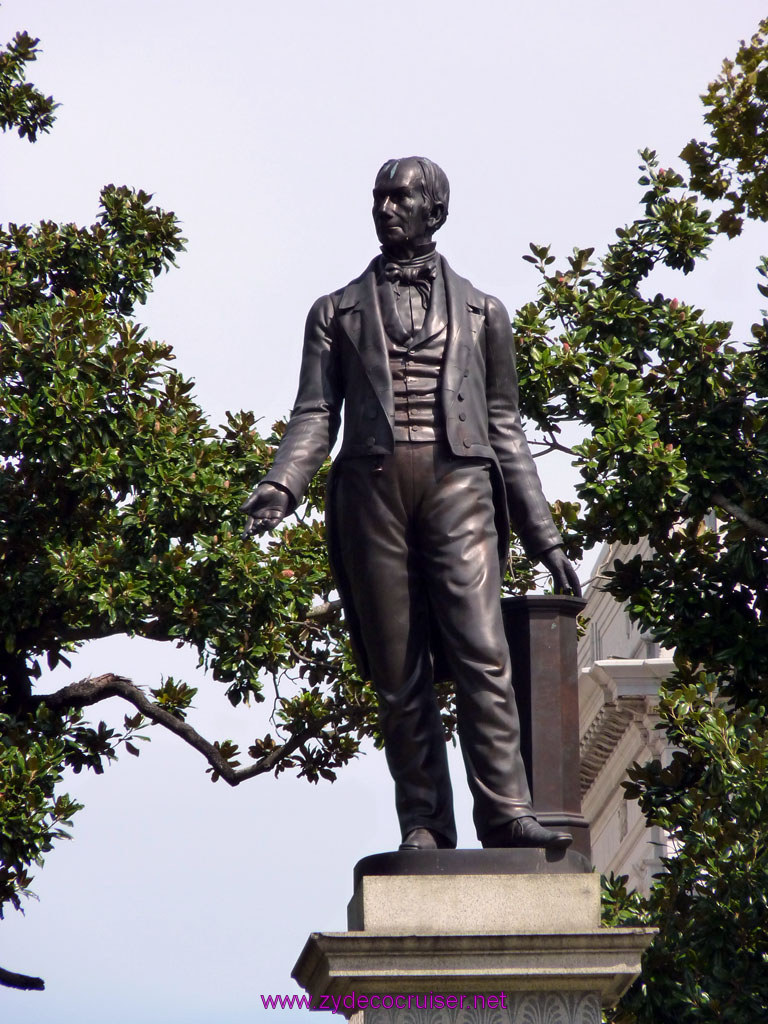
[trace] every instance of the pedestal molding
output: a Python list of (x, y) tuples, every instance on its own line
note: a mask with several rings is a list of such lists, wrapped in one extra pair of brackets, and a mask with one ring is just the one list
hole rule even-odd
[(314, 998), (324, 995), (344, 995), (352, 990), (362, 993), (406, 994), (427, 991), (453, 992), (536, 991), (597, 991), (604, 1005), (614, 1005), (639, 973), (641, 956), (655, 933), (653, 929), (637, 928), (616, 929), (600, 928), (593, 930), (547, 934), (528, 932), (514, 934), (396, 935), (367, 932), (315, 933), (310, 935), (292, 975)]

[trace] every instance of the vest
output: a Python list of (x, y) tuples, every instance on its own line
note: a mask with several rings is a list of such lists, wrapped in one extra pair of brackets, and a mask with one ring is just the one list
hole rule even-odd
[(445, 436), (439, 386), (447, 334), (447, 306), (442, 273), (438, 273), (432, 285), (429, 306), (420, 330), (409, 331), (403, 323), (396, 306), (392, 286), (384, 281), (379, 289), (379, 298), (393, 388), (395, 413), (394, 438), (396, 443), (440, 441)]

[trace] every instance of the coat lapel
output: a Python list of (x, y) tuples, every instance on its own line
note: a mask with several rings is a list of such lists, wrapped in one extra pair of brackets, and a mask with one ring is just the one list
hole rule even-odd
[(453, 272), (446, 260), (442, 257), (442, 265), (448, 312), (448, 335), (444, 360), (443, 386), (446, 391), (454, 393), (458, 391), (485, 320), (485, 313), (481, 298), (469, 281), (460, 277)]
[(345, 333), (356, 349), (360, 350), (361, 345), (365, 346), (365, 340), (362, 335), (363, 309), (370, 306), (373, 287), (370, 279), (375, 279), (372, 262), (361, 275), (346, 286), (341, 295), (336, 312), (337, 318)]
[(389, 417), (394, 418), (394, 400), (384, 330), (376, 292), (375, 258), (363, 274), (344, 289), (337, 308), (337, 317), (342, 328), (359, 355), (363, 368)]

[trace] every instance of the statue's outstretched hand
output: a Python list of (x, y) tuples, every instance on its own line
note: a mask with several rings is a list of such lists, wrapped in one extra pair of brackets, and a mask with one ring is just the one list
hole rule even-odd
[(246, 524), (243, 535), (244, 539), (253, 534), (259, 534), (267, 532), (273, 529), (292, 511), (293, 501), (292, 497), (288, 491), (278, 485), (264, 482), (257, 486), (241, 507), (241, 511), (245, 512), (247, 516)]
[(540, 559), (552, 576), (555, 593), (571, 594), (580, 598), (582, 591), (575, 569), (564, 553), (563, 548), (558, 546), (545, 551), (540, 555)]

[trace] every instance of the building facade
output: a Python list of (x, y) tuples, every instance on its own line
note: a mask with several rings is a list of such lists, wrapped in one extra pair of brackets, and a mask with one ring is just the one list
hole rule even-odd
[(673, 852), (667, 834), (657, 827), (648, 828), (636, 802), (625, 800), (621, 783), (627, 779), (627, 770), (634, 762), (643, 763), (654, 758), (667, 759), (669, 750), (665, 732), (656, 729), (659, 684), (673, 672), (672, 653), (663, 649), (631, 622), (623, 606), (602, 588), (604, 574), (617, 557), (624, 562), (637, 553), (649, 554), (647, 545), (606, 545), (600, 555), (586, 594), (587, 604), (583, 615), (588, 622), (578, 650), (581, 757), (582, 810), (591, 825), (593, 861), (597, 870), (603, 874), (628, 875), (628, 886), (647, 894), (654, 874), (662, 870), (661, 858)]

